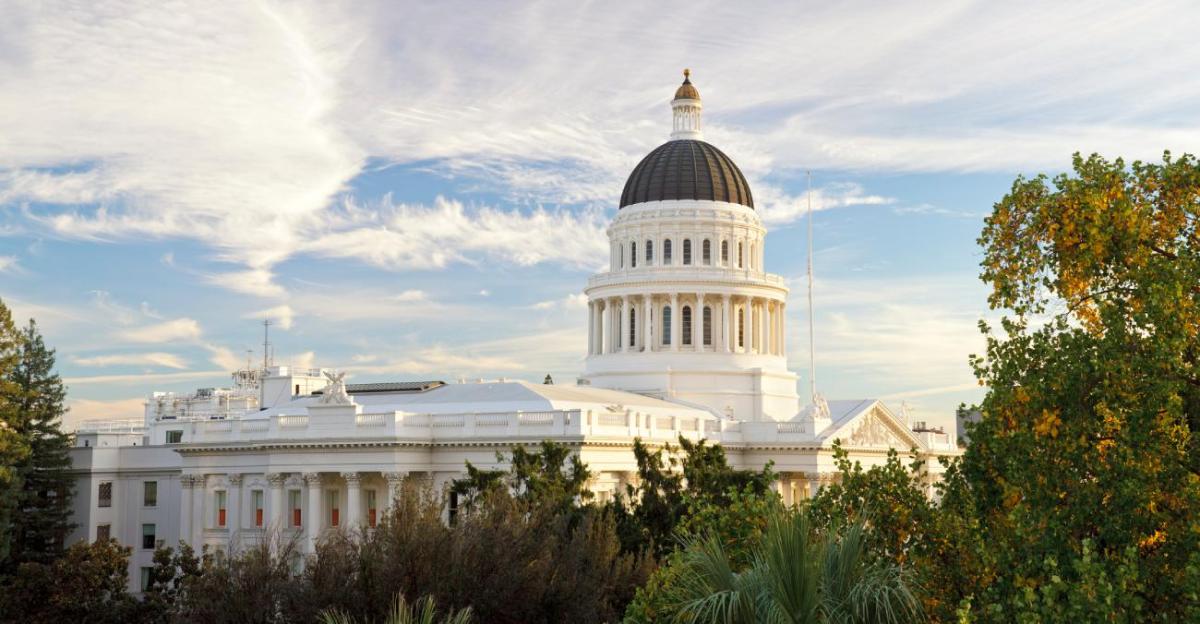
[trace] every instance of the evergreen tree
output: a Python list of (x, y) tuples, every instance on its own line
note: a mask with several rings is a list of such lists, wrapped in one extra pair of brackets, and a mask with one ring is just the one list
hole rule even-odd
[(21, 483), (17, 498), (18, 513), (14, 523), (11, 559), (16, 564), (27, 562), (49, 563), (62, 553), (64, 541), (73, 527), (70, 521), (74, 478), (70, 475), (69, 436), (60, 428), (64, 411), (65, 388), (59, 375), (54, 372), (55, 351), (46, 347), (34, 321), (30, 320), (29, 324), (21, 333), (18, 361), (8, 376), (12, 384), (18, 416), (16, 430), (31, 451), (26, 458), (15, 465)]
[(0, 566), (4, 566), (8, 561), (12, 537), (12, 526), (20, 485), (17, 465), (29, 456), (29, 448), (17, 428), (19, 412), (15, 400), (14, 385), (10, 379), (10, 373), (15, 369), (19, 357), (21, 340), (7, 307), (0, 300)]

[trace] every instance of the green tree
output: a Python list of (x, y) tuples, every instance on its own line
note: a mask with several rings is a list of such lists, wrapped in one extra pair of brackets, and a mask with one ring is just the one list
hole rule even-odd
[[(457, 612), (452, 609), (442, 618), (438, 617), (435, 600), (431, 597), (427, 596), (410, 605), (401, 594), (397, 594), (392, 609), (384, 619), (380, 620), (380, 624), (469, 624), (473, 621), (470, 608)], [(360, 621), (340, 611), (326, 611), (321, 614), (321, 624), (356, 624)]]
[(706, 440), (694, 442), (680, 436), (678, 448), (669, 444), (653, 450), (639, 439), (635, 439), (633, 450), (638, 468), (638, 480), (617, 497), (613, 504), (623, 545), (629, 551), (650, 550), (663, 557), (675, 549), (678, 528), (691, 509), (701, 509), (711, 505), (726, 507), (733, 503), (733, 498), (748, 491), (756, 495), (766, 495), (776, 478), (769, 463), (762, 471), (739, 470), (729, 466), (724, 449), (718, 445), (708, 445)]
[(911, 590), (908, 571), (886, 559), (868, 556), (866, 529), (862, 524), (852, 525), (840, 533), (819, 533), (812, 530), (807, 509), (773, 515), (763, 536), (753, 546), (749, 566), (742, 566), (728, 553), (721, 540), (710, 536), (691, 541), (677, 563), (682, 568), (670, 592), (674, 607), (673, 621), (681, 622), (734, 624), (770, 622), (836, 622), (840, 623), (911, 622), (922, 620), (921, 605)]
[(20, 414), (17, 389), (10, 378), (20, 359), (21, 337), (13, 322), (8, 308), (0, 300), (0, 570), (10, 567), (8, 564), (12, 541), (14, 516), (21, 490), (21, 481), (17, 466), (26, 460), (30, 452), (28, 444), (18, 430)]
[(61, 420), (66, 411), (64, 404), (65, 388), (58, 374), (54, 373), (55, 351), (46, 347), (34, 321), (30, 321), (22, 333), (17, 364), (8, 374), (18, 417), (14, 427), (30, 450), (29, 454), (15, 465), (21, 485), (17, 500), (18, 515), (15, 521), (10, 559), (15, 564), (30, 561), (48, 564), (61, 554), (66, 537), (74, 527), (71, 520), (74, 479), (69, 472), (71, 462), (68, 454), (70, 439), (61, 427)]
[[(978, 379), (989, 388), (961, 467), (962, 482), (947, 491), (946, 508), (979, 527), (978, 574), (965, 576), (969, 616), (1007, 621), (1018, 605), (1034, 605), (1063, 584), (1080, 588), (1072, 598), (1076, 613), (1106, 613), (1106, 621), (1128, 621), (1150, 614), (1164, 621), (1193, 621), (1200, 616), (1197, 554), (1200, 550), (1200, 282), (1200, 164), (1191, 155), (1173, 160), (1168, 153), (1160, 165), (1075, 157), (1073, 174), (1017, 180), (988, 218), (979, 243), (984, 247), (983, 279), (991, 285), (990, 305), (1008, 310), (997, 333), (984, 324), (988, 351), (973, 362)], [(1030, 617), (1072, 622), (1071, 616), (1048, 611)]]
[(32, 624), (69, 622), (124, 623), (140, 619), (140, 604), (127, 592), (127, 568), (131, 549), (120, 545), (115, 539), (90, 543), (79, 542), (68, 548), (60, 558), (49, 564), (29, 562), (20, 565), (11, 583), (0, 595), (0, 621), (18, 621)]
[[(568, 446), (547, 440), (540, 443), (539, 450), (531, 452), (522, 446), (512, 446), (509, 459), (510, 467), (507, 471), (483, 470), (466, 461), (468, 477), (452, 482), (451, 492), (460, 497), (460, 503), (469, 507), (481, 496), (503, 486), (524, 502), (540, 507), (548, 507), (560, 513), (566, 513), (578, 505), (589, 501), (593, 496), (587, 486), (592, 475), (580, 458)], [(502, 453), (497, 453), (497, 462), (507, 461)]]

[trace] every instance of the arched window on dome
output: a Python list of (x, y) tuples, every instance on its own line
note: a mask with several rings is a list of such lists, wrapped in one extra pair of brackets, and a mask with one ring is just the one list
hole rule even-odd
[(704, 346), (711, 346), (713, 343), (712, 320), (712, 308), (706, 305), (703, 309), (703, 338), (702, 338)]
[(724, 239), (721, 243), (721, 256), (720, 260), (722, 265), (728, 265), (728, 241)]
[(745, 346), (745, 338), (744, 334), (745, 324), (745, 309), (741, 307), (738, 311), (737, 332), (737, 346), (740, 348)]
[(681, 320), (682, 321), (681, 336), (681, 343), (686, 346), (692, 344), (692, 310), (690, 306), (683, 306)]
[(691, 251), (691, 239), (684, 239), (683, 244), (683, 265), (691, 265), (692, 260)]
[(711, 256), (711, 243), (709, 239), (704, 239), (702, 245), (702, 261), (704, 265), (712, 265)]
[(647, 266), (652, 265), (653, 261), (653, 240), (646, 240), (644, 245), (645, 249), (645, 261)]
[(636, 315), (636, 307), (631, 306), (629, 312), (629, 323), (628, 346), (631, 347), (636, 347), (636, 330), (637, 326)]
[(631, 251), (630, 255), (631, 261), (631, 268), (637, 268), (637, 254), (636, 241), (630, 243), (630, 247)]
[(744, 268), (744, 246), (742, 241), (738, 241), (738, 252), (737, 265), (739, 269)]
[(665, 239), (663, 242), (663, 265), (670, 265), (672, 261), (672, 241), (669, 239)]
[(662, 313), (662, 329), (660, 333), (662, 337), (662, 346), (671, 346), (671, 320), (672, 310), (670, 306), (664, 306)]

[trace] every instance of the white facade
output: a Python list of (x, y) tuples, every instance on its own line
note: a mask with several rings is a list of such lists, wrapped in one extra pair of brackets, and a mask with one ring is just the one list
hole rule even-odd
[[(913, 431), (907, 419), (876, 400), (832, 401), (802, 407), (786, 359), (787, 288), (780, 277), (766, 272), (762, 260), (766, 231), (754, 209), (746, 205), (705, 199), (676, 199), (623, 205), (608, 231), (612, 253), (609, 270), (592, 277), (584, 290), (589, 298), (588, 355), (578, 386), (499, 381), (469, 383), (413, 382), (349, 385), (328, 369), (298, 370), (281, 367), (236, 372), (232, 389), (205, 389), (188, 396), (153, 393), (139, 422), (92, 424), (77, 433), (73, 459), (78, 478), (75, 539), (94, 539), (106, 532), (134, 548), (130, 578), (136, 591), (155, 544), (183, 542), (229, 551), (275, 532), (300, 537), (307, 550), (326, 529), (371, 526), (386, 512), (402, 479), (418, 478), (439, 487), (464, 474), (466, 462), (497, 469), (496, 452), (549, 439), (572, 447), (595, 474), (591, 486), (601, 500), (636, 478), (633, 440), (665, 445), (681, 436), (723, 444), (732, 465), (755, 470), (773, 460), (784, 502), (794, 503), (811, 494), (836, 473), (831, 447), (835, 438), (866, 467), (883, 462), (889, 449), (915, 450), (928, 464), (931, 484), (941, 469), (935, 458), (958, 453), (954, 432)], [(673, 102), (673, 141), (700, 138), (700, 96), (686, 81)]]

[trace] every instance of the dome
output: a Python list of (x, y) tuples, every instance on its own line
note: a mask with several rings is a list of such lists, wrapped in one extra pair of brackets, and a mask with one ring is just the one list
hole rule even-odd
[(742, 173), (729, 157), (712, 145), (702, 140), (671, 140), (653, 150), (634, 168), (625, 185), (619, 207), (646, 202), (666, 200), (706, 200), (726, 202), (754, 208), (751, 191)]
[(674, 97), (675, 100), (686, 99), (701, 100), (698, 91), (690, 81), (690, 70), (684, 69), (685, 80), (676, 90)]

